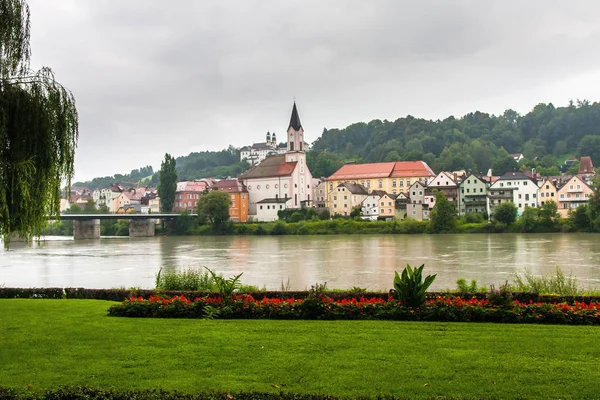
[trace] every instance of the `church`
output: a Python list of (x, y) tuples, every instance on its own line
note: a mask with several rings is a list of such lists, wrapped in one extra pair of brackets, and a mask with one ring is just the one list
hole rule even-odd
[(249, 216), (259, 221), (271, 221), (277, 219), (277, 211), (287, 208), (300, 208), (304, 206), (311, 206), (314, 199), (312, 191), (312, 175), (306, 164), (306, 144), (304, 140), (304, 130), (301, 124), (295, 101), (287, 131), (287, 146), (285, 154), (272, 155), (268, 156), (259, 164), (251, 167), (237, 178), (247, 188), (249, 196)]

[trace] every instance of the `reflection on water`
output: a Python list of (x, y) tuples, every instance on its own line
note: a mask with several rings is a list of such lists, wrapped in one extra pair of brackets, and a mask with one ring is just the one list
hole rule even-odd
[(476, 279), (480, 284), (501, 283), (526, 267), (538, 275), (552, 273), (557, 264), (565, 273), (577, 276), (583, 286), (600, 288), (600, 249), (597, 245), (600, 234), (555, 234), (525, 235), (511, 234), (471, 235), (385, 235), (311, 236), (243, 236), (207, 237), (106, 238), (94, 241), (50, 240), (28, 247), (21, 243), (11, 243), (11, 249), (0, 251), (0, 284), (12, 287), (75, 287), (104, 288), (137, 286), (147, 288), (153, 287), (155, 275), (161, 266), (182, 268), (206, 266), (227, 276), (244, 272), (242, 279), (245, 283), (276, 289), (289, 280), (292, 289), (304, 289), (316, 283), (327, 282), (330, 287), (348, 288), (358, 286), (376, 290), (390, 289), (395, 270), (401, 270), (407, 263), (415, 266), (426, 264), (426, 274), (438, 273), (433, 289), (455, 288), (457, 278)]

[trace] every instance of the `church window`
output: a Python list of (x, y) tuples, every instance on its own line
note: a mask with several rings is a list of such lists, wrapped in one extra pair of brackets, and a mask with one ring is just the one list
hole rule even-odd
[(267, 205), (267, 210), (271, 209), (270, 208), (270, 205)]
[(247, 188), (249, 189), (247, 190), (249, 190), (253, 189), (252, 188), (251, 184), (250, 186), (249, 184)]
[(270, 187), (268, 183), (265, 187), (266, 189), (270, 189), (268, 188)]
[(294, 142), (290, 142), (290, 151), (294, 151)]
[(260, 185), (257, 185), (257, 190), (260, 190)]
[(288, 186), (287, 182), (285, 185), (284, 183), (284, 188), (287, 188)]
[(278, 184), (274, 184), (274, 188), (277, 189), (278, 188)]
[(263, 208), (263, 206), (261, 204), (260, 207), (261, 211)]

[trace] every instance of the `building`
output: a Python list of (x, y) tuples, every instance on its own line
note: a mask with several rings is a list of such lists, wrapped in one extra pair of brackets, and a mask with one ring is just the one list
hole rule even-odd
[(523, 172), (517, 171), (510, 171), (502, 176), (489, 187), (490, 211), (493, 215), (494, 206), (511, 200), (517, 207), (518, 211), (518, 216), (522, 214), (526, 207), (538, 207), (538, 201), (537, 197), (538, 191), (538, 187), (535, 181), (528, 177)]
[(581, 205), (587, 203), (591, 194), (593, 193), (593, 189), (578, 175), (572, 177), (567, 183), (558, 188), (557, 192), (558, 202), (558, 212), (563, 217), (567, 217), (569, 212), (570, 211), (575, 209)]
[(490, 213), (488, 194), (489, 183), (481, 178), (473, 174), (470, 174), (458, 185), (459, 199), (458, 211), (461, 216), (467, 213)]
[(316, 186), (315, 191), (315, 199), (314, 204), (315, 208), (325, 208), (326, 206), (327, 187), (327, 183), (324, 181), (322, 181)]
[(266, 141), (252, 144), (251, 146), (245, 146), (240, 149), (240, 160), (247, 160), (252, 165), (256, 165), (263, 161), (267, 156), (271, 155), (284, 154), (288, 147), (283, 143), (278, 145), (275, 132), (271, 133), (267, 131), (266, 137)]
[(549, 179), (547, 178), (541, 182), (539, 186), (538, 193), (538, 199), (540, 206), (543, 206), (546, 202), (551, 201), (556, 202), (558, 206), (557, 199), (558, 201), (557, 190), (556, 185)]
[(457, 178), (455, 174), (443, 171), (429, 180), (427, 184), (428, 191), (432, 194), (428, 199), (429, 207), (432, 208), (435, 206), (435, 189), (443, 192), (447, 199), (454, 204), (457, 209), (459, 200)]
[(330, 191), (341, 183), (355, 183), (364, 186), (369, 192), (373, 190), (382, 190), (391, 194), (397, 194), (404, 191), (416, 181), (428, 182), (426, 181), (436, 175), (424, 161), (401, 161), (399, 162), (388, 162), (363, 164), (347, 163), (326, 179)]
[(327, 205), (332, 215), (350, 216), (353, 209), (361, 206), (361, 204), (368, 195), (366, 188), (359, 184), (346, 182), (347, 183), (341, 183), (332, 191), (328, 192)]
[(595, 175), (595, 172), (591, 157), (587, 156), (583, 156), (580, 158), (578, 174), (583, 180), (587, 182), (588, 181)]
[(379, 202), (378, 219), (383, 220), (391, 220), (395, 218), (396, 212), (396, 204), (395, 200), (398, 195), (385, 193), (380, 197)]
[(378, 219), (379, 211), (379, 202), (382, 196), (386, 195), (386, 192), (377, 190), (373, 190), (362, 202), (361, 205), (361, 209), (362, 219), (366, 220), (370, 220), (374, 221)]
[(410, 187), (408, 191), (408, 201), (406, 204), (406, 217), (418, 220), (429, 220), (431, 207), (428, 200), (427, 202), (425, 198), (429, 199), (430, 195), (427, 190), (426, 182), (420, 181), (415, 181)]
[(284, 202), (288, 208), (299, 208), (303, 206), (312, 206), (314, 202), (314, 197), (312, 182), (312, 175), (306, 163), (304, 133), (295, 102), (294, 103), (289, 125), (287, 131), (287, 151), (283, 154), (267, 156), (260, 164), (251, 167), (239, 176), (238, 180), (247, 188), (249, 197), (249, 216), (259, 220), (257, 203), (265, 199), (280, 199), (291, 198), (290, 203)]
[(288, 198), (268, 198), (261, 200), (257, 202), (257, 212), (255, 216), (256, 220), (261, 221), (275, 221), (279, 219), (278, 212), (285, 209), (290, 208), (291, 198), (287, 197)]
[(194, 214), (197, 201), (199, 200), (200, 195), (209, 189), (210, 185), (208, 181), (203, 180), (201, 181), (183, 181), (177, 183), (173, 212), (179, 213), (186, 211)]
[(96, 204), (96, 207), (99, 208), (103, 206), (107, 207), (109, 210), (113, 211), (113, 201), (123, 192), (127, 190), (123, 185), (119, 184), (111, 184), (108, 188), (97, 189), (93, 191), (92, 196)]
[(229, 213), (231, 221), (236, 222), (248, 222), (248, 192), (244, 185), (236, 179), (232, 179), (230, 180), (222, 180), (215, 183), (211, 188), (213, 190), (220, 190), (229, 194), (231, 202), (229, 209)]

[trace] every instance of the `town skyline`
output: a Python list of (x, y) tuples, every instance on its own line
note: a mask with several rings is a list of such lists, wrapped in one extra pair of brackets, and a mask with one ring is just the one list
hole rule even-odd
[[(247, 4), (243, 2), (209, 5), (184, 2), (168, 9), (158, 1), (119, 3), (115, 2), (67, 1), (52, 4), (37, 0), (30, 2), (32, 27), (32, 67), (52, 66), (58, 80), (74, 93), (80, 118), (80, 138), (75, 160), (75, 181), (122, 173), (149, 164), (157, 168), (165, 152), (178, 157), (194, 151), (221, 150), (230, 145), (241, 147), (262, 139), (267, 131), (283, 134), (294, 97), (302, 113), (308, 143), (318, 139), (323, 129), (343, 128), (353, 123), (381, 119), (394, 120), (407, 115), (434, 120), (479, 111), (497, 115), (509, 108), (523, 114), (539, 103), (568, 104), (569, 100), (600, 100), (600, 71), (597, 53), (591, 51), (600, 34), (594, 19), (600, 5), (590, 2), (565, 5), (558, 1), (525, 3), (477, 4), (461, 1), (448, 4), (436, 3), (413, 5), (384, 1), (369, 5), (361, 2), (262, 2)], [(111, 155), (98, 162), (99, 150)]]

